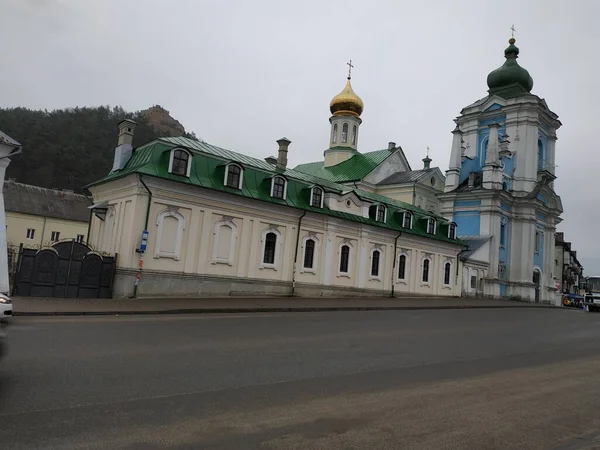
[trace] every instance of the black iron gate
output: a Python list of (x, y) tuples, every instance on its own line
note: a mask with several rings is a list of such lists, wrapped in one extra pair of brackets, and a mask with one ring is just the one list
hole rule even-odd
[(14, 284), (13, 295), (41, 297), (96, 298), (112, 298), (112, 293), (116, 262), (116, 256), (105, 256), (93, 251), (90, 247), (74, 240), (57, 242), (50, 247), (38, 250), (20, 247)]

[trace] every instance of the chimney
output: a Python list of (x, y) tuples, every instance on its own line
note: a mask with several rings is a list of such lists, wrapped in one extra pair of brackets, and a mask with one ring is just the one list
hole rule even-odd
[(284, 137), (276, 141), (278, 142), (279, 147), (276, 167), (279, 169), (285, 169), (287, 165), (287, 158), (288, 148), (291, 142), (291, 141)]
[(426, 157), (422, 159), (422, 160), (424, 164), (424, 169), (430, 169), (430, 164), (432, 160), (432, 159), (428, 157), (430, 156), (426, 156)]
[(396, 143), (391, 141), (388, 144), (388, 150), (394, 150), (396, 147)]
[(120, 170), (123, 169), (126, 164), (131, 157), (133, 148), (132, 144), (134, 131), (137, 123), (129, 119), (125, 119), (118, 123), (118, 140), (115, 152), (112, 171)]

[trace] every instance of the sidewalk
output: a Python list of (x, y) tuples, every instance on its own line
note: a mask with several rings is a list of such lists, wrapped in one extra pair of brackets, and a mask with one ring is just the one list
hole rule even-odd
[(281, 297), (235, 297), (173, 298), (107, 299), (80, 299), (25, 297), (13, 297), (14, 316), (85, 315), (176, 314), (205, 313), (291, 312), (343, 311), (399, 310), (448, 309), (505, 308), (554, 308), (554, 306), (507, 300), (495, 300), (470, 298), (416, 297), (388, 298), (382, 297), (330, 298), (326, 297), (316, 298)]

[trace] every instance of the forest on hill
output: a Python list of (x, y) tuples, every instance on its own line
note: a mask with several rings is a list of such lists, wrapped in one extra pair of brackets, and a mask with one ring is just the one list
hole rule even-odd
[[(117, 123), (128, 117), (137, 122), (133, 143), (134, 147), (141, 145), (159, 137), (181, 135), (181, 132), (157, 131), (145, 111), (127, 112), (121, 107), (100, 106), (64, 109), (51, 111), (16, 108), (0, 109), (0, 129), (23, 145), (23, 153), (13, 157), (7, 171), (6, 178), (14, 178), (19, 182), (48, 188), (71, 189), (81, 193), (84, 186), (107, 175), (112, 167), (114, 152), (117, 141)], [(195, 138), (194, 134), (183, 132), (183, 136)]]

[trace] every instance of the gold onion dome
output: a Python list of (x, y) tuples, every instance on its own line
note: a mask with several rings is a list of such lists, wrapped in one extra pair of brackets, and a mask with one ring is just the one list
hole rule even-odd
[(330, 111), (334, 116), (347, 115), (358, 117), (362, 114), (364, 107), (363, 101), (353, 90), (351, 84), (351, 79), (349, 76), (345, 87), (342, 92), (341, 92), (332, 99), (330, 105)]

